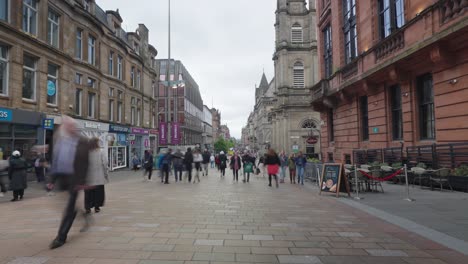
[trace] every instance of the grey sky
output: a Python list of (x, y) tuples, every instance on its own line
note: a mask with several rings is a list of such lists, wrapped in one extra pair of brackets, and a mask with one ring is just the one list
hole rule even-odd
[[(268, 79), (271, 80), (273, 73), (274, 29), (276, 0), (171, 0), (172, 16), (172, 34), (171, 57), (182, 61), (188, 70), (199, 85), (204, 103), (209, 107), (213, 106), (221, 110), (223, 124), (228, 124), (232, 136), (240, 139), (242, 126), (246, 123), (248, 115), (253, 109), (254, 102), (255, 84), (259, 84), (264, 67)], [(123, 28), (127, 31), (134, 31), (139, 23), (143, 23), (150, 29), (150, 42), (159, 52), (158, 59), (167, 58), (167, 12), (168, 0), (96, 0), (97, 4), (106, 10), (114, 10), (118, 8), (123, 20)]]

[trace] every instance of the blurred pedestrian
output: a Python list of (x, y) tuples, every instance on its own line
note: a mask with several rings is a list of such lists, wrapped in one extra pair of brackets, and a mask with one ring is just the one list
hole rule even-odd
[[(8, 176), (8, 172), (9, 162), (7, 159), (5, 160), (0, 160), (0, 197), (4, 197), (8, 189), (7, 188), (6, 183), (6, 179)], [(5, 158), (7, 157), (3, 157)]]
[(180, 149), (176, 149), (178, 150), (173, 154), (172, 164), (173, 163), (175, 179), (175, 182), (182, 181), (183, 165), (183, 157), (184, 157)]
[(192, 153), (191, 148), (188, 148), (185, 154), (184, 159), (184, 165), (187, 172), (188, 182), (191, 183), (192, 179), (192, 171), (194, 158)]
[[(243, 182), (249, 182), (250, 178), (250, 173), (253, 173), (253, 169), (255, 162), (255, 158), (247, 151), (245, 155), (242, 157), (244, 176)], [(247, 179), (246, 177), (247, 175)]]
[(233, 172), (233, 181), (234, 181), (238, 182), (239, 170), (241, 168), (242, 162), (241, 164), (241, 159), (237, 152), (235, 152), (233, 156), (231, 158), (230, 162), (230, 166)]
[(290, 183), (292, 184), (296, 184), (296, 166), (295, 161), (296, 157), (294, 153), (293, 153), (288, 160), (289, 171), (290, 179)]
[(143, 176), (145, 179), (146, 181), (146, 175), (148, 175), (148, 181), (152, 181), (152, 175), (154, 163), (154, 158), (151, 150), (145, 150), (145, 154), (143, 166), (144, 166), (144, 172)]
[(217, 154), (219, 155), (216, 155), (215, 160), (215, 164), (218, 171), (220, 171), (220, 160), (219, 156), (221, 155)]
[(164, 177), (164, 184), (169, 184), (169, 175), (172, 164), (172, 149), (168, 148), (167, 152), (162, 159), (161, 164), (162, 162), (162, 166), (161, 166)]
[(203, 159), (202, 165), (203, 169), (203, 176), (208, 176), (208, 168), (210, 161), (211, 154), (209, 153), (207, 149), (205, 149), (202, 155)]
[(38, 183), (46, 181), (45, 180), (45, 174), (46, 164), (46, 160), (43, 155), (38, 154), (35, 160), (34, 165), (35, 172), (36, 176), (36, 179)]
[(8, 174), (10, 182), (10, 188), (13, 192), (13, 199), (10, 201), (14, 202), (20, 200), (22, 200), (24, 195), (24, 191), (27, 187), (27, 175), (26, 171), (28, 167), (26, 161), (21, 157), (21, 153), (17, 150), (15, 150), (10, 158), (9, 163)]
[(299, 152), (299, 153), (295, 160), (297, 176), (298, 176), (298, 184), (304, 185), (304, 171), (307, 160), (305, 156), (304, 156), (302, 152)]
[(215, 164), (215, 156), (212, 154), (211, 153), (210, 160), (211, 168), (214, 168)]
[(265, 177), (265, 155), (260, 155), (258, 164), (257, 169), (258, 167), (263, 177)]
[(109, 182), (108, 165), (107, 159), (104, 153), (100, 147), (98, 138), (92, 138), (89, 143), (89, 165), (88, 170), (87, 185), (91, 187), (91, 188), (84, 191), (85, 195), (85, 209), (87, 214), (91, 213), (91, 209), (94, 208), (95, 212), (98, 213), (100, 212), (100, 207), (104, 206), (105, 198), (105, 190), (104, 185)]
[(281, 165), (281, 178), (280, 183), (284, 183), (285, 182), (286, 172), (287, 168), (288, 170), (288, 158), (284, 151), (282, 151), (279, 156)]
[[(193, 156), (193, 160), (195, 165), (195, 177), (200, 183), (200, 180), (199, 173), (202, 169), (201, 165), (203, 161), (203, 157), (198, 149), (197, 148), (194, 152)], [(194, 182), (195, 184), (195, 180), (194, 178)]]
[(221, 177), (224, 177), (225, 175), (225, 170), (227, 166), (227, 158), (224, 152), (222, 150), (219, 155), (219, 168), (221, 173)]
[(140, 165), (140, 160), (136, 152), (134, 152), (132, 158), (132, 166), (134, 171), (137, 171), (139, 169)]
[[(51, 182), (48, 187), (53, 190), (55, 183), (60, 183), (59, 187), (64, 190), (68, 190), (69, 197), (58, 232), (57, 236), (50, 245), (50, 249), (54, 249), (60, 247), (65, 244), (67, 237), (69, 231), (77, 214), (76, 207), (76, 201), (78, 197), (79, 191), (84, 189), (86, 184), (89, 165), (89, 152), (88, 139), (80, 136), (77, 130), (76, 121), (66, 115), (62, 119), (62, 123), (59, 131), (57, 131), (58, 137), (54, 147), (52, 167), (52, 175)], [(81, 230), (86, 230), (89, 224), (89, 219), (85, 215), (86, 226)]]
[(277, 189), (279, 187), (278, 178), (277, 174), (278, 174), (281, 163), (279, 158), (275, 151), (274, 150), (270, 148), (266, 156), (265, 160), (265, 164), (267, 167), (268, 174), (269, 180), (269, 185), (267, 186), (272, 186), (271, 182), (273, 176), (275, 179)]

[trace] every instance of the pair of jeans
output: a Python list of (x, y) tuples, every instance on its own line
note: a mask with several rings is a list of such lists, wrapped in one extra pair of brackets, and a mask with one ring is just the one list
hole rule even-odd
[(286, 176), (286, 172), (287, 168), (286, 166), (281, 166), (281, 179), (283, 182)]
[(206, 163), (201, 164), (203, 165), (202, 168), (203, 166), (204, 176), (208, 176), (208, 165), (210, 164)]
[[(246, 182), (249, 182), (250, 178), (250, 172), (244, 172), (244, 180), (242, 181)], [(247, 178), (246, 180), (246, 176), (247, 174)]]
[(239, 170), (233, 169), (233, 181), (238, 181)]
[(182, 173), (183, 169), (182, 165), (174, 165), (174, 171), (175, 179), (176, 183), (178, 181), (182, 181)]
[(299, 183), (303, 185), (304, 183), (304, 167), (300, 166), (298, 166), (296, 167), (298, 179), (298, 185)]
[(148, 179), (151, 180), (152, 176), (153, 168), (151, 167), (147, 168), (146, 167), (144, 175), (146, 175), (148, 172)]
[(169, 164), (163, 164), (162, 169), (163, 174), (164, 178), (164, 183), (169, 183), (169, 173), (170, 167), (169, 169)]
[(211, 161), (210, 164), (211, 164), (211, 168), (214, 168), (215, 163), (213, 162), (215, 161)]
[(187, 174), (188, 178), (188, 182), (191, 182), (192, 180), (192, 164), (188, 165), (187, 163), (186, 166)]

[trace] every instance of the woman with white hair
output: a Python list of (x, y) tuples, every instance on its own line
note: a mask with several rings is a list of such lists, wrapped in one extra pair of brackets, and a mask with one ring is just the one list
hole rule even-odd
[(24, 195), (24, 191), (27, 187), (27, 176), (26, 169), (28, 168), (27, 164), (25, 160), (21, 158), (21, 154), (18, 150), (14, 150), (10, 158), (9, 165), (9, 170), (10, 188), (13, 192), (13, 199), (10, 201), (14, 202), (20, 200), (22, 200)]
[(221, 151), (219, 156), (220, 164), (221, 177), (224, 177), (225, 176), (225, 172), (227, 165), (227, 157), (223, 151)]

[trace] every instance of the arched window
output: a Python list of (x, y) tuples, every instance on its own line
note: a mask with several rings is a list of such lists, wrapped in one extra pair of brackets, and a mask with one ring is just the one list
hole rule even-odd
[(303, 31), (302, 26), (298, 23), (294, 23), (291, 30), (291, 42), (294, 44), (303, 43)]
[(304, 88), (305, 86), (305, 85), (304, 66), (303, 66), (302, 62), (297, 62), (294, 64), (293, 71), (293, 87), (296, 88)]
[(308, 120), (303, 121), (301, 125), (301, 128), (306, 129), (308, 129), (317, 128), (317, 127), (316, 123), (312, 120), (310, 119), (306, 119)]

